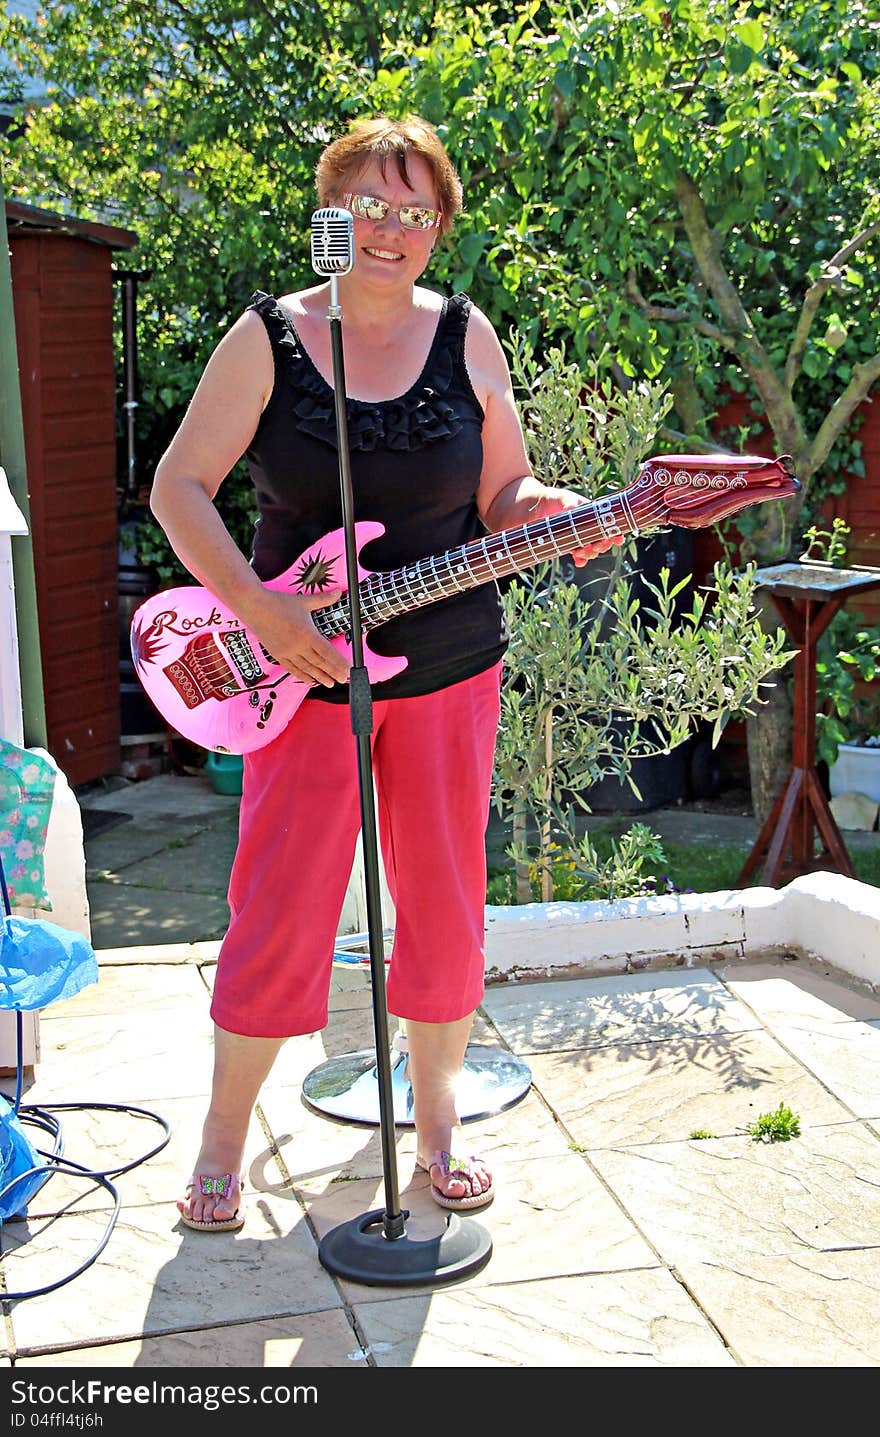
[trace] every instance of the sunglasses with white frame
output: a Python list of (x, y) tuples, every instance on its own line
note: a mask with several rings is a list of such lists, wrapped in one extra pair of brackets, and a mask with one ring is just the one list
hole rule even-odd
[(381, 223), (390, 213), (396, 215), (403, 228), (420, 231), (427, 231), (440, 225), (442, 215), (441, 211), (430, 207), (415, 205), (392, 206), (387, 202), (376, 197), (348, 193), (342, 196), (342, 205), (349, 210), (355, 217)]

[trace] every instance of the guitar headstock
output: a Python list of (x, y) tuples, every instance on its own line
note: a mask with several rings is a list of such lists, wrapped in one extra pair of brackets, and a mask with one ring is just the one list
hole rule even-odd
[(671, 525), (691, 529), (703, 528), (754, 504), (789, 498), (800, 491), (801, 485), (793, 472), (791, 456), (785, 455), (774, 458), (757, 456), (695, 455), (664, 454), (647, 459), (627, 495), (634, 517), (640, 529)]

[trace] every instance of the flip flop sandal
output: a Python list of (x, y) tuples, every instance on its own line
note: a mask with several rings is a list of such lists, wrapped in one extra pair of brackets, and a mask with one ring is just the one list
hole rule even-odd
[[(433, 1154), (429, 1164), (425, 1164), (417, 1158), (416, 1165), (421, 1169), (430, 1173), (430, 1168), (434, 1165), (438, 1166), (443, 1177), (460, 1178), (464, 1180), (471, 1178), (475, 1172), (474, 1164), (483, 1161), (474, 1155), (467, 1158), (456, 1157), (444, 1150), (438, 1150)], [(490, 1182), (489, 1188), (481, 1193), (456, 1198), (447, 1195), (432, 1182), (430, 1190), (432, 1199), (442, 1207), (457, 1210), (471, 1210), (485, 1206), (494, 1200), (494, 1185)]]
[[(241, 1189), (244, 1185), (243, 1178), (236, 1174), (227, 1174), (220, 1176), (197, 1174), (192, 1177), (186, 1187), (187, 1194), (197, 1187), (200, 1195), (204, 1197), (216, 1197), (222, 1200), (227, 1200), (234, 1184), (237, 1180)], [(232, 1217), (224, 1219), (195, 1220), (180, 1213), (180, 1221), (189, 1228), (199, 1231), (236, 1231), (244, 1225), (244, 1216), (238, 1208)]]

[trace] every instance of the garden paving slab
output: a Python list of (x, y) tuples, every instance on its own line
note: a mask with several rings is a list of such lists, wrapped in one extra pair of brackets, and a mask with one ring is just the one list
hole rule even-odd
[[(210, 882), (210, 891), (217, 891), (223, 887), (227, 878), (237, 834), (237, 815), (232, 819), (194, 816), (173, 821), (173, 829), (169, 835), (169, 817), (158, 815), (153, 817), (137, 819), (87, 838), (85, 846), (87, 858), (86, 877), (89, 886), (102, 879), (115, 878), (123, 882), (131, 881), (134, 865), (140, 873), (151, 860), (161, 867), (159, 876), (164, 884), (182, 872), (199, 879), (200, 883)], [(199, 870), (193, 863), (181, 871), (180, 864), (196, 848), (203, 860), (209, 856), (217, 861)]]
[(809, 1125), (850, 1121), (852, 1114), (770, 1036), (760, 1031), (720, 1035), (709, 1039), (687, 1037), (656, 1042), (530, 1055), (533, 1080), (577, 1145), (588, 1148), (687, 1140), (696, 1131), (707, 1131), (717, 1138), (741, 1132), (762, 1112), (776, 1109), (782, 1097), (798, 1113), (809, 1115)]
[[(140, 1015), (120, 1009), (93, 1017), (81, 1012), (62, 1023), (48, 1023), (41, 1029), (41, 1056), (27, 1095), (27, 1103), (76, 1102), (125, 1102), (143, 1105), (149, 1100), (210, 1094), (213, 1056), (213, 1029), (205, 1006), (198, 1002), (163, 1013), (158, 1021), (152, 1013)], [(10, 1079), (3, 1080), (4, 1091), (10, 1091)]]
[(131, 1022), (156, 1021), (156, 1016), (180, 1008), (187, 1014), (200, 1005), (207, 1010), (210, 996), (197, 966), (186, 962), (156, 962), (116, 967), (99, 962), (98, 981), (89, 985), (73, 997), (53, 1003), (41, 1013), (41, 1028), (46, 1042), (51, 1041), (51, 1024), (64, 1025), (69, 1019), (83, 1017), (89, 1018), (117, 1014), (124, 1018), (129, 1013)]
[[(297, 1089), (265, 1089), (259, 1105), (289, 1174), (293, 1188), (314, 1196), (340, 1180), (378, 1178), (383, 1174), (383, 1158), (378, 1127), (341, 1123), (312, 1112), (302, 1104)], [(515, 1161), (518, 1150), (536, 1158), (560, 1156), (568, 1151), (567, 1139), (538, 1095), (530, 1091), (521, 1102), (499, 1114), (463, 1125), (464, 1141), (468, 1152), (478, 1153), (496, 1165), (508, 1165)], [(397, 1128), (396, 1162), (399, 1181), (403, 1182), (415, 1170), (416, 1138), (413, 1129)]]
[(516, 1052), (524, 1056), (536, 1052), (624, 1044), (690, 1035), (708, 1037), (755, 1029), (761, 1024), (714, 973), (704, 968), (689, 970), (679, 969), (535, 983), (509, 983), (488, 988), (482, 1007), (505, 1041)]
[(680, 1283), (666, 1269), (654, 1269), (570, 1277), (560, 1281), (531, 1280), (514, 1284), (436, 1292), (429, 1296), (395, 1296), (385, 1302), (356, 1301), (354, 1311), (378, 1367), (436, 1367), (452, 1369), (479, 1367), (729, 1367), (737, 1364)]
[(666, 1263), (679, 1267), (686, 1262), (711, 1262), (731, 1266), (757, 1257), (796, 1256), (805, 1252), (880, 1246), (880, 1142), (864, 1124), (852, 1123), (806, 1130), (800, 1138), (774, 1143), (756, 1142), (746, 1137), (588, 1151), (588, 1158), (631, 1218)]
[[(502, 1156), (496, 1164), (496, 1198), (490, 1206), (467, 1214), (491, 1235), (494, 1251), (486, 1267), (468, 1277), (468, 1287), (567, 1276), (580, 1273), (617, 1271), (658, 1265), (656, 1255), (592, 1170), (577, 1153), (556, 1156), (506, 1162)], [(310, 1219), (320, 1238), (334, 1226), (385, 1206), (383, 1184), (376, 1179), (338, 1184), (305, 1199)], [(400, 1191), (401, 1206), (411, 1213), (406, 1232), (415, 1240), (434, 1239), (443, 1232), (447, 1214), (430, 1199), (428, 1175), (419, 1170)], [(374, 1288), (341, 1279), (340, 1288), (349, 1303), (387, 1300), (418, 1289), (397, 1287)]]
[(165, 773), (146, 780), (114, 779), (106, 785), (79, 792), (78, 797), (81, 807), (129, 814), (139, 822), (148, 822), (158, 819), (176, 822), (238, 814), (240, 796), (216, 794), (205, 772), (194, 774)]
[(229, 909), (225, 894), (195, 892), (185, 889), (157, 889), (119, 881), (102, 881), (89, 885), (91, 942), (96, 950), (137, 947), (146, 943), (150, 945), (180, 942), (210, 941), (222, 938), (229, 924)]
[[(329, 1310), (202, 1329), (103, 1345), (16, 1359), (16, 1367), (125, 1368), (197, 1369), (203, 1373), (220, 1369), (218, 1381), (230, 1381), (223, 1369), (300, 1368), (354, 1368), (368, 1370), (365, 1353), (347, 1315), (342, 1310)], [(169, 1387), (186, 1384), (186, 1372), (165, 1372), (162, 1382)]]
[[(47, 1294), (16, 1303), (12, 1308), (11, 1325), (18, 1351), (82, 1344), (86, 1334), (91, 1344), (204, 1327), (206, 1319), (222, 1317), (224, 1323), (271, 1318), (341, 1306), (334, 1283), (317, 1261), (314, 1237), (300, 1207), (261, 1193), (249, 1203), (246, 1227), (237, 1233), (198, 1233), (179, 1225), (170, 1227), (167, 1204), (126, 1210), (120, 1217), (103, 1252), (77, 1279)], [(70, 1211), (58, 1218), (3, 1226), (4, 1265), (10, 1290), (36, 1288), (69, 1272), (92, 1253), (105, 1227), (106, 1214)], [(211, 1261), (211, 1282), (206, 1286), (206, 1262)], [(28, 1238), (20, 1255), (16, 1250)]]
[(817, 1017), (809, 1028), (788, 1026), (780, 1024), (774, 1026), (775, 1036), (843, 1103), (858, 1117), (876, 1119), (880, 1116), (880, 1027), (855, 1020), (848, 1023), (832, 1023)]
[(851, 986), (846, 986), (844, 976), (803, 958), (779, 959), (776, 963), (743, 962), (725, 965), (717, 970), (719, 978), (767, 1024), (785, 1023), (789, 1025), (811, 1024), (813, 1019), (821, 1018), (831, 1022), (845, 1022), (853, 1019), (880, 1020), (880, 994), (851, 979)]
[[(237, 826), (222, 825), (194, 827), (189, 834), (175, 835), (174, 846), (168, 846), (166, 825), (164, 845), (159, 830), (156, 835), (157, 849), (137, 855), (136, 886), (164, 890), (217, 894), (225, 898), (231, 866), (237, 841)], [(105, 865), (113, 881), (124, 884), (131, 882), (130, 865), (136, 860), (120, 852), (115, 861)], [(108, 844), (113, 835), (107, 835)], [(143, 833), (145, 841), (150, 836)], [(142, 836), (136, 831), (134, 837)]]
[[(206, 1102), (204, 1098), (164, 1098), (147, 1099), (138, 1106), (154, 1113), (168, 1125), (169, 1133), (167, 1144), (149, 1159), (110, 1180), (119, 1192), (122, 1214), (142, 1206), (165, 1204), (166, 1224), (170, 1231), (179, 1221), (175, 1201), (182, 1196), (200, 1147)], [(62, 1124), (65, 1157), (95, 1170), (109, 1171), (134, 1159), (164, 1139), (161, 1125), (123, 1113), (89, 1109), (58, 1114)], [(107, 1190), (58, 1169), (27, 1206), (31, 1217), (63, 1211), (65, 1204), (75, 1197), (78, 1210), (107, 1207)], [(284, 1194), (285, 1186), (257, 1114), (249, 1124), (245, 1163), (246, 1201), (252, 1200), (255, 1191)]]
[(734, 1263), (680, 1263), (680, 1277), (743, 1364), (749, 1367), (835, 1367), (880, 1366), (880, 1331), (877, 1320), (877, 1293), (880, 1288), (880, 1247), (829, 1252), (803, 1251), (795, 1257), (741, 1258)]

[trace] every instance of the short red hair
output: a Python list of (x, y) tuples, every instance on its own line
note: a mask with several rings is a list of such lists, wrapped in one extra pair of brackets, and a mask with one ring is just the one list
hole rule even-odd
[(450, 233), (463, 202), (462, 184), (436, 130), (425, 120), (412, 115), (398, 121), (383, 116), (355, 121), (347, 133), (330, 143), (321, 154), (316, 169), (316, 184), (319, 203), (323, 206), (336, 202), (350, 189), (353, 179), (375, 159), (379, 160), (384, 178), (389, 160), (393, 159), (399, 176), (409, 189), (413, 188), (407, 169), (408, 156), (417, 155), (430, 167), (442, 217), (440, 227), (442, 234)]

